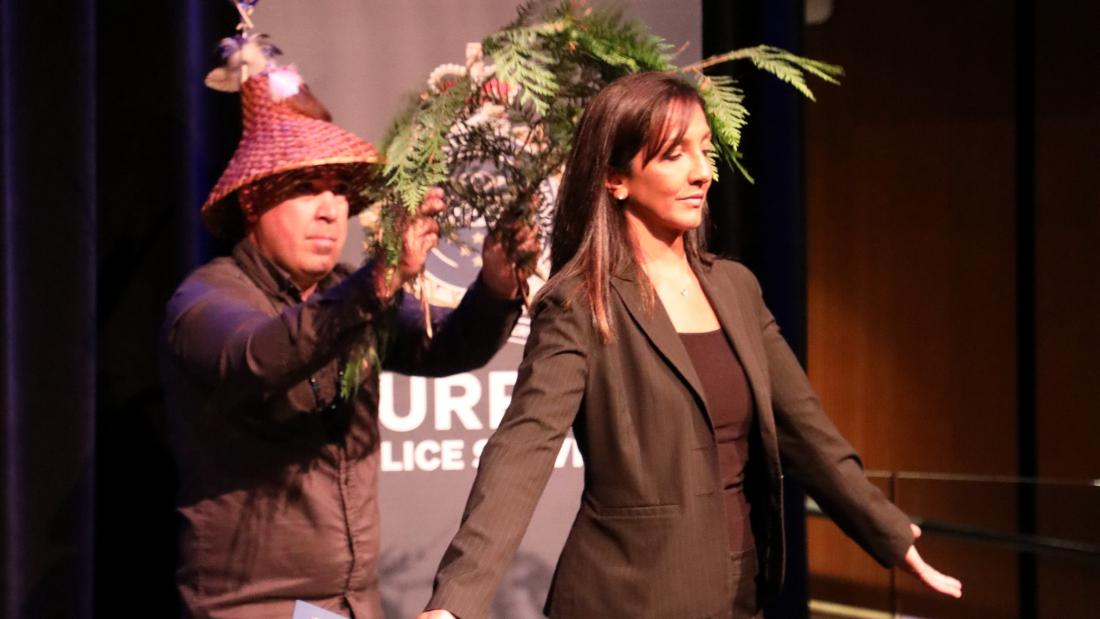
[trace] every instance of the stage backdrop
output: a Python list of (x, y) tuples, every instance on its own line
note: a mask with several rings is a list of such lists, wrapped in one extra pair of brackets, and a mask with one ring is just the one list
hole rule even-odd
[[(435, 380), (383, 374), (381, 387), (383, 552), (380, 577), (387, 617), (411, 617), (427, 602), (437, 562), (455, 531), (475, 472), (478, 454), (507, 407), (529, 324), (525, 316), (508, 344), (485, 369)], [(376, 143), (407, 96), (425, 88), (427, 76), (439, 63), (465, 63), (465, 45), (508, 23), (515, 15), (516, 0), (406, 0), (399, 2), (340, 0), (310, 1), (268, 0), (259, 4), (254, 21), (285, 52), (285, 61), (296, 63), (313, 90), (331, 110), (337, 123)], [(571, 437), (566, 439), (552, 476), (523, 543), (496, 597), (494, 617), (512, 619), (540, 616), (555, 562), (577, 509), (582, 479), (582, 463)], [(701, 3), (639, 0), (623, 4), (627, 15), (641, 19), (676, 47), (687, 44), (677, 60), (681, 65), (701, 58)], [(477, 257), (443, 245), (431, 258), (428, 271), (441, 286), (440, 297), (462, 292), (477, 273)], [(354, 222), (344, 259), (355, 264), (362, 260), (362, 233)]]

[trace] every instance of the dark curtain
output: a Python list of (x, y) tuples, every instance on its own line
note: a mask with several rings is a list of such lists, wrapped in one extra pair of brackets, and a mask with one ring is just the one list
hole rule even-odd
[(84, 2), (71, 6), (0, 1), (2, 26), (2, 183), (3, 190), (2, 259), (3, 389), (3, 497), (4, 617), (85, 616), (91, 609), (91, 551), (93, 526), (96, 338), (94, 257), (96, 248), (95, 80), (96, 76), (94, 3)]
[(203, 86), (203, 74), (220, 62), (215, 42), (232, 32), (238, 17), (229, 2), (189, 1), (145, 4), (138, 9), (127, 3), (99, 2), (97, 47), (100, 68), (97, 93), (99, 143), (96, 156), (99, 163), (96, 337), (99, 344), (96, 372), (96, 542), (94, 567), (95, 615), (104, 617), (128, 608), (144, 616), (178, 616), (174, 579), (178, 522), (174, 513), (175, 475), (167, 442), (156, 346), (165, 301), (185, 274), (223, 249), (212, 246), (198, 219), (200, 206), (231, 153), (239, 133), (239, 97), (213, 92)]
[(219, 249), (199, 232), (198, 207), (233, 147), (239, 128), (237, 98), (204, 90), (202, 74), (218, 62), (216, 40), (231, 32), (237, 17), (230, 3), (195, 0), (139, 4), (98, 2), (58, 3), (1, 0), (3, 243), (2, 252), (3, 400), (3, 617), (171, 616), (177, 613), (173, 580), (177, 526), (173, 511), (174, 475), (164, 435), (162, 396), (157, 375), (156, 340), (165, 300), (185, 273)]
[[(756, 182), (748, 183), (735, 171), (725, 166), (709, 195), (712, 218), (711, 247), (715, 252), (740, 259), (758, 276), (767, 302), (791, 347), (805, 365), (806, 341), (806, 224), (803, 182), (802, 96), (785, 84), (746, 65), (728, 64), (715, 67), (714, 73), (724, 72), (735, 77), (744, 91), (751, 118), (742, 136), (743, 164)], [(802, 51), (803, 3), (799, 0), (703, 0), (703, 57), (737, 48), (768, 44), (798, 53)], [(766, 616), (788, 619), (808, 617), (808, 585), (804, 493), (793, 479), (787, 476), (784, 486), (784, 520), (787, 549), (785, 583), (780, 598), (766, 610)], [(818, 89), (829, 87), (817, 82), (810, 87)]]

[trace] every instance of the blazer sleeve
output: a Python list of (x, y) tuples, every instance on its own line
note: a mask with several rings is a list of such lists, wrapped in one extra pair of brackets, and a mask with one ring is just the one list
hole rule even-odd
[(444, 555), (437, 573), (428, 609), (446, 609), (461, 619), (477, 619), (487, 615), (496, 589), (529, 523), (532, 513), (552, 471), (558, 451), (581, 406), (587, 377), (586, 352), (591, 330), (588, 314), (575, 307), (566, 309), (559, 298), (544, 298), (538, 305), (510, 405), (499, 427), (488, 442), (481, 457), (477, 474), (466, 505), (459, 530)]
[(388, 344), (383, 364), (386, 369), (402, 373), (429, 376), (442, 376), (475, 369), (486, 364), (506, 342), (520, 316), (523, 302), (521, 298), (504, 300), (494, 297), (479, 277), (464, 296), (458, 307), (452, 310), (434, 307), (430, 309), (434, 337), (428, 338), (425, 330), (422, 305), (408, 294), (404, 296), (395, 318), (394, 340)]
[(807, 491), (843, 531), (885, 568), (903, 563), (906, 552), (913, 542), (909, 518), (865, 478), (861, 458), (844, 438), (824, 411), (801, 365), (781, 334), (775, 318), (764, 304), (759, 282), (745, 269), (759, 320), (770, 379), (772, 398), (781, 462), (805, 487)]

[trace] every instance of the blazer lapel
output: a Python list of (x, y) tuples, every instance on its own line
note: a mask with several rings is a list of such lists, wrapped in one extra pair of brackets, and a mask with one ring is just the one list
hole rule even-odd
[(710, 417), (702, 384), (696, 373), (686, 349), (659, 300), (655, 299), (652, 311), (646, 311), (641, 288), (637, 281), (619, 276), (612, 276), (611, 285), (616, 291), (632, 318), (657, 350), (688, 385), (701, 402), (708, 423), (713, 431), (713, 422)]
[(743, 308), (743, 295), (731, 282), (719, 281), (714, 269), (696, 265), (696, 274), (723, 330), (732, 343), (740, 361), (744, 368), (754, 395), (757, 409), (761, 413), (762, 423), (771, 426), (775, 425), (770, 415), (771, 401), (768, 377), (766, 375), (761, 357), (759, 327), (751, 312)]

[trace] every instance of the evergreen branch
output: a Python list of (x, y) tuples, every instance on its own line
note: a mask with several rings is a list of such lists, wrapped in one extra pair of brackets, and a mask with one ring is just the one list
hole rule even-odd
[(752, 62), (756, 67), (773, 75), (779, 79), (789, 84), (812, 101), (816, 99), (807, 84), (801, 70), (787, 62), (783, 59), (769, 56), (751, 57)]
[(724, 63), (748, 58), (752, 55), (753, 51), (766, 46), (759, 46), (752, 48), (745, 48), (739, 49), (709, 57), (700, 61), (680, 68), (679, 70), (684, 73), (700, 73), (713, 66)]
[[(580, 0), (527, 0), (517, 10), (517, 18), (505, 28), (487, 36), (480, 46), (486, 62), (493, 62), (492, 75), (502, 86), (473, 81), (468, 75), (442, 93), (424, 93), (408, 115), (396, 122), (386, 143), (385, 189), (381, 201), (414, 211), (431, 185), (446, 185), (453, 206), (439, 218), (443, 227), (467, 225), (480, 217), (491, 226), (502, 217), (529, 216), (548, 221), (542, 181), (559, 170), (572, 145), (573, 134), (588, 100), (614, 79), (641, 71), (674, 71), (670, 45), (639, 22), (625, 19), (619, 10), (587, 7)], [(761, 45), (713, 56), (679, 70), (693, 77), (714, 135), (715, 152), (707, 154), (716, 179), (718, 157), (752, 181), (742, 163), (739, 148), (748, 113), (742, 92), (731, 77), (703, 75), (703, 70), (730, 61), (747, 60), (813, 99), (806, 75), (834, 84), (842, 73), (841, 67), (795, 55), (779, 48)]]
[(611, 67), (621, 69), (626, 73), (637, 72), (639, 68), (639, 62), (626, 51), (605, 40), (583, 31), (576, 31), (576, 41), (582, 49), (598, 61)]
[(683, 67), (680, 71), (699, 73), (708, 68), (727, 62), (748, 59), (758, 68), (770, 73), (795, 88), (810, 100), (816, 100), (805, 79), (804, 73), (810, 73), (829, 83), (838, 84), (838, 77), (843, 75), (843, 69), (838, 66), (802, 57), (772, 46), (761, 45), (753, 47), (740, 49), (710, 57), (699, 62)]
[(734, 79), (728, 76), (702, 76), (697, 90), (703, 100), (706, 114), (715, 138), (715, 146), (722, 158), (732, 165), (736, 165), (736, 158), (741, 138), (741, 130), (747, 124), (748, 112), (743, 103), (744, 96), (741, 90), (737, 88)]
[(711, 172), (713, 181), (717, 182), (720, 176), (718, 167), (719, 151), (716, 149), (705, 152), (706, 154)]
[(654, 70), (663, 71), (675, 69), (668, 57), (673, 47), (660, 37), (653, 34), (641, 23), (635, 20), (624, 19), (620, 9), (602, 9), (593, 11), (577, 20), (577, 29), (582, 34), (588, 50), (597, 58), (612, 66), (628, 66), (631, 72)]
[(806, 71), (829, 83), (836, 85), (840, 83), (838, 78), (844, 75), (844, 69), (840, 66), (804, 57), (792, 55), (794, 60)]
[(496, 64), (497, 78), (521, 88), (519, 96), (521, 105), (532, 104), (538, 113), (545, 114), (558, 90), (557, 78), (547, 65), (552, 65), (552, 58), (533, 45), (540, 33), (538, 28), (522, 28), (505, 32), (501, 39), (486, 47), (486, 52), (491, 54)]
[(440, 154), (446, 141), (452, 123), (464, 105), (470, 89), (469, 79), (465, 77), (437, 96), (426, 100), (410, 117), (405, 125), (396, 129), (391, 142), (386, 152), (387, 162), (383, 172), (389, 185), (410, 213), (416, 211), (429, 188), (445, 181), (449, 176), (449, 170)]
[(811, 100), (816, 100), (805, 81), (804, 72), (808, 72), (830, 83), (838, 84), (836, 77), (844, 73), (840, 67), (804, 58), (778, 48), (770, 47), (762, 47), (763, 53), (755, 54), (750, 58), (756, 67), (771, 73), (781, 80), (790, 84)]

